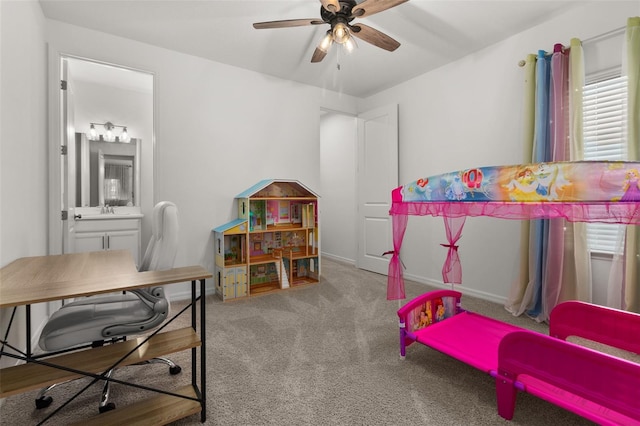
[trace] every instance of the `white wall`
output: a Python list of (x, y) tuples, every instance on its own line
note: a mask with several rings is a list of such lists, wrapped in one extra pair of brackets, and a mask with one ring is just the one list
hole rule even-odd
[[(518, 62), (539, 49), (551, 50), (556, 41), (567, 45), (572, 37), (588, 39), (626, 25), (626, 18), (640, 14), (640, 2), (593, 2), (572, 9), (542, 24), (453, 63), (365, 99), (359, 105), (360, 111), (391, 103), (399, 103), (400, 183), (407, 183), (419, 178), (469, 167), (522, 163), (523, 159), (521, 130), (523, 69), (518, 67)], [(463, 267), (464, 292), (503, 301), (512, 282), (517, 279), (518, 253), (519, 222), (487, 218), (468, 218), (459, 249)], [(447, 252), (437, 244), (445, 242), (442, 218), (411, 217), (402, 250), (407, 276), (420, 281), (442, 283), (441, 268)]]
[[(46, 255), (48, 236), (47, 222), (48, 216), (47, 170), (48, 156), (46, 141), (47, 110), (46, 97), (46, 50), (45, 46), (44, 17), (37, 2), (11, 2), (1, 1), (0, 6), (0, 62), (2, 66), (0, 73), (0, 109), (1, 113), (0, 134), (0, 266), (3, 267), (20, 257)], [(24, 310), (20, 309), (12, 327), (10, 340), (23, 348), (25, 344), (24, 321)], [(38, 333), (37, 326), (46, 313), (45, 305), (33, 305), (34, 335)], [(3, 309), (0, 313), (0, 334), (4, 337), (12, 309)], [(3, 356), (2, 366), (12, 364), (13, 360)]]
[(356, 210), (357, 206), (356, 181), (357, 143), (357, 121), (356, 117), (333, 112), (327, 112), (320, 117), (320, 173), (321, 181), (320, 192), (322, 196), (320, 201), (321, 213), (320, 233), (322, 255), (355, 264), (357, 249), (357, 235)]

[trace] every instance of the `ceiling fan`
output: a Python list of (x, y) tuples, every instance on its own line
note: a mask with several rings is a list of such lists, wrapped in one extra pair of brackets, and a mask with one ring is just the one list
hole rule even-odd
[(315, 50), (311, 59), (312, 64), (323, 60), (333, 42), (344, 45), (350, 51), (353, 47), (354, 43), (352, 36), (388, 51), (395, 51), (401, 44), (387, 35), (369, 26), (359, 23), (350, 24), (354, 19), (370, 16), (374, 14), (392, 8), (409, 0), (368, 0), (358, 3), (354, 0), (320, 0), (321, 6), (320, 15), (322, 19), (297, 19), (273, 21), (254, 23), (253, 27), (258, 29), (284, 28), (301, 26), (329, 24), (330, 28)]

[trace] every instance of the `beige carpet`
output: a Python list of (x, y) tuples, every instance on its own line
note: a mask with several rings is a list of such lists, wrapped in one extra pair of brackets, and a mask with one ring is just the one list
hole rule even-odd
[[(399, 359), (397, 317), (398, 302), (386, 301), (386, 277), (356, 269), (352, 266), (323, 258), (322, 280), (318, 284), (240, 301), (223, 303), (214, 296), (207, 299), (207, 425), (576, 425), (586, 425), (590, 423), (566, 411), (526, 394), (519, 394), (514, 419), (509, 423), (497, 415), (494, 382), (490, 376), (436, 351), (418, 344), (409, 346), (405, 360)], [(56, 388), (50, 394), (55, 398), (52, 407), (37, 411), (32, 400), (37, 392), (7, 398), (0, 410), (1, 423), (8, 425), (36, 424), (74, 391), (87, 382), (83, 379)], [(190, 379), (190, 352), (172, 355), (185, 369), (179, 376), (169, 376), (165, 367), (158, 365), (128, 367), (117, 372), (117, 377), (147, 384), (187, 384)], [(100, 387), (96, 384), (46, 424), (61, 425), (85, 419), (96, 414)], [(515, 324), (545, 332), (547, 328), (525, 318), (514, 318), (498, 305), (463, 296), (463, 307)], [(148, 392), (115, 384), (111, 399), (121, 408), (134, 400), (150, 396)], [(407, 299), (411, 298), (431, 289), (422, 284), (406, 282)], [(178, 421), (179, 425), (200, 424), (198, 415)], [(174, 311), (182, 304), (174, 303)]]

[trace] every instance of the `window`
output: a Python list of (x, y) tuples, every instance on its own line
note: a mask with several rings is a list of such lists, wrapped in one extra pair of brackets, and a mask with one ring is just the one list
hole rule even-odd
[[(583, 93), (584, 160), (626, 160), (626, 113), (627, 81), (626, 76), (621, 76), (619, 71), (604, 73), (587, 78)], [(616, 252), (618, 235), (621, 225), (591, 223), (587, 224), (587, 241), (591, 252), (607, 253), (612, 254)]]

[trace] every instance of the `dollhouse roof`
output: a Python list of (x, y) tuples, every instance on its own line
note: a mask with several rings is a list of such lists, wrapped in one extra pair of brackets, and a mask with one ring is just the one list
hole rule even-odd
[(260, 181), (251, 187), (237, 195), (235, 198), (244, 198), (255, 197), (259, 198), (278, 197), (320, 197), (316, 193), (300, 182), (296, 180), (265, 179), (265, 180)]
[(247, 223), (247, 219), (236, 219), (234, 220), (219, 226), (213, 229), (214, 232), (218, 232), (220, 233), (225, 232), (243, 223)]

